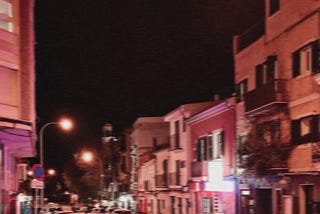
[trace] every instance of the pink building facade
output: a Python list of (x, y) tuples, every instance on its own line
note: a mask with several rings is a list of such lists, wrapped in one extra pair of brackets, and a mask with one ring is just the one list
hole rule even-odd
[(217, 102), (214, 106), (195, 115), (186, 121), (188, 137), (188, 143), (190, 146), (189, 154), (190, 158), (188, 164), (190, 168), (189, 181), (189, 189), (191, 201), (192, 214), (201, 213), (205, 214), (216, 213), (223, 213), (234, 214), (236, 206), (236, 194), (234, 176), (235, 161), (234, 157), (235, 127), (235, 118), (234, 99), (232, 99)]
[(35, 154), (35, 88), (34, 56), (34, 41), (33, 20), (34, 0), (0, 0), (0, 213), (14, 213), (19, 212), (15, 207), (16, 198), (15, 196), (19, 191), (19, 182), (24, 180), (25, 165), (18, 165), (20, 158), (33, 157)]

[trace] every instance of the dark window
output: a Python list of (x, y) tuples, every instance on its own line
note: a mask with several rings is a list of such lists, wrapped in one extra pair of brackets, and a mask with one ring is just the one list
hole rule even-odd
[(207, 160), (207, 153), (208, 155), (207, 146), (207, 137), (202, 137), (197, 140), (197, 145), (196, 160), (199, 161)]
[(166, 185), (168, 184), (168, 160), (164, 160), (163, 163), (163, 184)]
[(239, 83), (236, 85), (236, 92), (237, 98), (236, 96), (237, 102), (240, 102), (244, 100), (244, 95), (247, 93), (248, 89), (247, 84), (248, 80), (246, 79), (243, 80)]
[(275, 13), (280, 10), (280, 0), (270, 0), (269, 3), (269, 14), (270, 16), (274, 14)]
[(179, 133), (180, 126), (179, 125), (179, 121), (175, 121), (175, 148), (180, 148), (180, 144)]
[(208, 138), (207, 146), (208, 148), (208, 160), (213, 160), (213, 144), (212, 135), (209, 135)]
[(175, 181), (176, 179), (176, 185), (180, 185), (180, 172), (181, 164), (180, 160), (176, 160), (176, 176)]

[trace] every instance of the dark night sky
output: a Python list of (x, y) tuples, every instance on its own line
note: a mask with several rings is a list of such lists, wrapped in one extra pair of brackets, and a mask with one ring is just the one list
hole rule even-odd
[(75, 130), (70, 134), (65, 134), (52, 127), (45, 130), (45, 149), (46, 163), (51, 166), (62, 163), (64, 158), (57, 158), (57, 153), (68, 156), (80, 146), (99, 143), (101, 135), (101, 126), (106, 122), (113, 123), (115, 131), (120, 131), (131, 124), (138, 116), (160, 116), (165, 114), (184, 103), (212, 100), (214, 92), (231, 90), (233, 85), (232, 35), (242, 32), (253, 24), (261, 20), (263, 12), (263, 0), (66, 0), (37, 0), (35, 10), (37, 94), (37, 117), (39, 127), (47, 122), (57, 120), (62, 114), (74, 118), (76, 125)]

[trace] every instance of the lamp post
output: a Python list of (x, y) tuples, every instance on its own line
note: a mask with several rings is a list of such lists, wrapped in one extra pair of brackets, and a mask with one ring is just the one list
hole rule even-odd
[[(39, 143), (40, 163), (43, 168), (44, 166), (44, 151), (43, 144), (44, 132), (47, 127), (51, 125), (57, 125), (61, 126), (64, 130), (70, 130), (72, 127), (72, 123), (70, 120), (64, 119), (63, 120), (54, 122), (49, 122), (42, 126), (39, 133), (40, 140)], [(40, 206), (41, 210), (43, 209), (44, 205), (44, 197), (45, 185), (43, 185), (43, 189), (41, 189), (40, 200)]]
[[(112, 176), (112, 180), (110, 184), (109, 184), (111, 187), (111, 201), (114, 201), (115, 197), (115, 176), (113, 159), (114, 155), (113, 152), (115, 152), (110, 150), (113, 149), (112, 143), (118, 140), (113, 136), (112, 135), (113, 128), (112, 124), (108, 123), (107, 123), (103, 125), (102, 130), (102, 143), (103, 145), (107, 144), (109, 147), (108, 152), (109, 162), (108, 169), (111, 170)], [(103, 158), (102, 160), (102, 166), (103, 164)]]

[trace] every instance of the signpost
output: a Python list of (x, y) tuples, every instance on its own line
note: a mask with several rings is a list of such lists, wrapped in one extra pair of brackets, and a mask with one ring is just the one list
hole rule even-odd
[(35, 194), (34, 209), (34, 213), (37, 213), (38, 205), (39, 205), (38, 201), (39, 197), (38, 190), (40, 189), (44, 189), (44, 180), (43, 182), (44, 176), (44, 170), (41, 164), (36, 164), (32, 166), (33, 178), (34, 178), (31, 182), (31, 188), (35, 189)]

